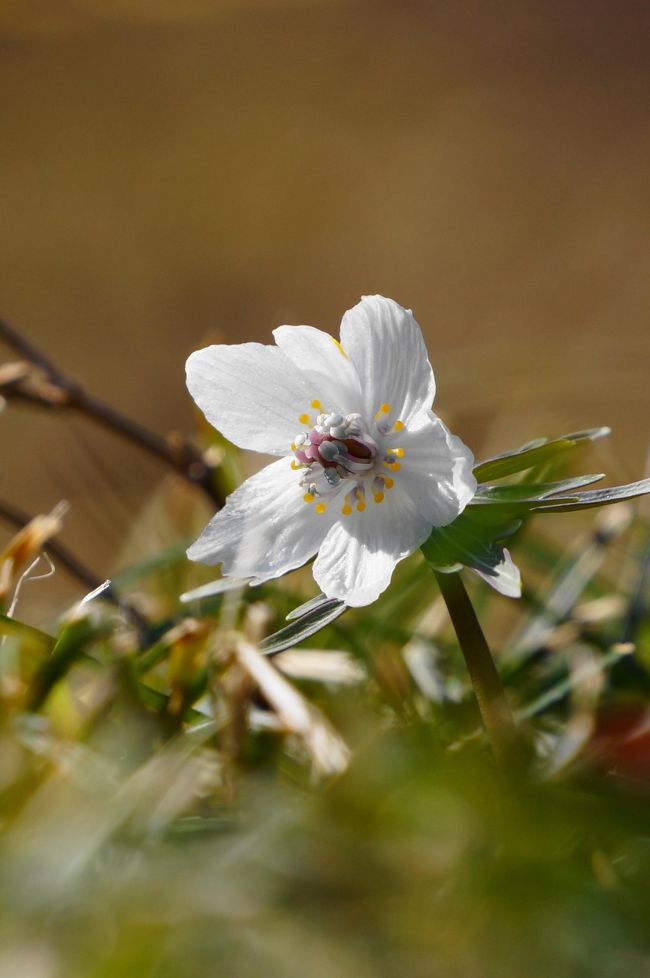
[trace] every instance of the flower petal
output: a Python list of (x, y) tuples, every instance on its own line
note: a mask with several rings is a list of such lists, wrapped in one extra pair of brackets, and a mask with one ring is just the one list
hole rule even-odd
[(522, 586), (520, 570), (514, 562), (507, 548), (500, 547), (500, 560), (494, 563), (490, 570), (477, 567), (471, 568), (487, 583), (502, 595), (517, 598), (522, 596)]
[(330, 598), (338, 598), (353, 607), (370, 604), (383, 592), (390, 582), (395, 565), (419, 547), (430, 534), (431, 523), (417, 511), (408, 496), (398, 490), (396, 486), (380, 505), (370, 503), (363, 513), (354, 512), (331, 528), (320, 548), (318, 556), (313, 566), (313, 575), (321, 590)]
[(212, 565), (221, 563), (223, 576), (254, 579), (261, 581), (277, 577), (303, 564), (314, 555), (335, 518), (335, 508), (330, 508), (322, 515), (303, 501), (304, 490), (299, 484), (298, 474), (291, 469), (289, 457), (272, 463), (250, 478), (228, 497), (225, 507), (210, 521), (199, 538), (187, 551), (189, 559)]
[(361, 302), (344, 314), (341, 325), (341, 344), (358, 371), (365, 400), (363, 412), (371, 419), (384, 403), (391, 406), (390, 418), (406, 424), (419, 410), (430, 408), (435, 394), (435, 381), (420, 328), (411, 312), (392, 300), (380, 296), (362, 297)]
[(347, 414), (361, 411), (363, 406), (359, 376), (354, 365), (337, 340), (327, 333), (311, 326), (281, 326), (273, 331), (277, 345), (302, 374), (313, 393), (311, 397), (321, 401), (323, 411)]
[(252, 343), (236, 345), (214, 345), (194, 352), (188, 359), (186, 368), (188, 389), (209, 422), (239, 447), (276, 455), (286, 454), (296, 433), (300, 428), (299, 417), (309, 403), (310, 393), (305, 381), (278, 347)]
[(452, 522), (463, 510), (475, 494), (477, 483), (473, 474), (474, 456), (461, 439), (453, 435), (439, 418), (429, 411), (422, 423), (395, 436), (395, 440), (404, 450), (404, 458), (396, 482), (410, 496), (418, 512), (428, 519), (432, 526), (445, 526)]

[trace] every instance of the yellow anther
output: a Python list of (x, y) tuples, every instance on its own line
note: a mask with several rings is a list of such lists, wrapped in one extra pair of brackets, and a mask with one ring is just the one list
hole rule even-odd
[(296, 470), (302, 468), (302, 465), (294, 460), (290, 462), (290, 465), (291, 469)]
[(291, 445), (291, 450), (294, 451), (296, 450), (296, 446), (295, 442), (292, 442)]
[(380, 412), (384, 414), (389, 414), (391, 410), (391, 408), (390, 404), (386, 403), (385, 403), (381, 405)]
[(319, 515), (321, 515), (325, 513), (327, 508), (326, 504), (322, 503), (318, 503), (315, 508), (315, 512)]
[(311, 403), (311, 408), (315, 410), (322, 411), (322, 406), (320, 401), (318, 400), (312, 400)]
[(352, 511), (351, 507), (347, 504), (345, 504), (342, 508), (341, 512), (343, 516), (347, 516), (351, 515)]
[(361, 501), (360, 501), (356, 503), (356, 508), (358, 512), (362, 512), (365, 510), (366, 506), (365, 507), (365, 502)]
[(382, 492), (378, 492), (374, 494), (374, 499), (375, 503), (380, 504), (384, 499), (384, 493)]
[(393, 449), (389, 449), (389, 452), (394, 455), (398, 458), (403, 458), (405, 454), (405, 452), (403, 448), (395, 448)]
[(386, 477), (384, 480), (384, 487), (388, 490), (392, 489), (394, 485), (394, 481), (391, 477)]
[(389, 464), (389, 468), (394, 472), (399, 472), (401, 468), (401, 467), (400, 463), (396, 462)]
[(305, 503), (309, 504), (313, 503), (315, 498), (313, 494), (312, 494), (308, 492), (303, 495), (303, 499)]
[(393, 427), (393, 431), (395, 432), (399, 432), (403, 431), (405, 426), (403, 422), (399, 420), (398, 420), (394, 423)]
[(310, 418), (308, 414), (304, 413), (299, 416), (298, 420), (300, 424), (305, 425), (309, 424), (310, 422)]

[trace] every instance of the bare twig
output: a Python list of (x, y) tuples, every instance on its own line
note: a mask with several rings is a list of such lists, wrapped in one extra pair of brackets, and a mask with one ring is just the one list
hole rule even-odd
[(202, 488), (213, 504), (221, 508), (224, 499), (215, 480), (215, 467), (209, 464), (197, 448), (175, 432), (163, 438), (88, 392), (74, 379), (65, 374), (37, 348), (6, 322), (0, 319), (0, 338), (23, 358), (24, 362), (6, 365), (4, 371), (0, 372), (0, 393), (7, 399), (16, 398), (52, 410), (73, 410), (123, 437), (166, 464), (189, 482)]
[[(96, 589), (104, 582), (90, 570), (66, 547), (55, 539), (50, 539), (47, 544), (47, 549), (61, 567), (65, 569), (70, 575), (90, 591)], [(4, 501), (0, 501), (0, 518), (4, 522), (21, 530), (31, 522), (32, 516)], [(105, 598), (113, 603), (120, 603), (114, 592), (109, 590)]]

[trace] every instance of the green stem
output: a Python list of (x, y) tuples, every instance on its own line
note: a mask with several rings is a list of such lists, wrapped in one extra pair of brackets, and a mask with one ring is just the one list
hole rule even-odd
[(518, 737), (512, 714), (497, 670), (481, 627), (462, 580), (460, 573), (443, 573), (434, 571), (442, 595), (446, 605), (462, 651), (474, 689), (485, 729), (496, 757), (502, 761), (512, 756)]

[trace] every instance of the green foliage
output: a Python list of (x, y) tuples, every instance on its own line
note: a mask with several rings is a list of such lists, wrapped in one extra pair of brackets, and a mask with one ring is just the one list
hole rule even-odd
[[(647, 524), (605, 515), (566, 553), (542, 535), (543, 521), (526, 522), (538, 508), (592, 504), (594, 477), (550, 473), (558, 444), (563, 458), (589, 438), (571, 436), (492, 461), (492, 478), (457, 522), (434, 533), (423, 549), (427, 561), (452, 573), (460, 564), (497, 577), (503, 590), (511, 571), (502, 542), (511, 541), (529, 584), (520, 602), (506, 602), (477, 581), (472, 596), (492, 645), (513, 712), (531, 751), (525, 769), (498, 769), (484, 739), (472, 687), (432, 575), (420, 556), (399, 566), (392, 588), (374, 606), (352, 610), (321, 595), (305, 601), (310, 573), (183, 606), (177, 588), (190, 585), (182, 547), (129, 571), (114, 583), (123, 608), (91, 600), (46, 633), (14, 618), (0, 617), (0, 972), (40, 978), (207, 978), (215, 973), (236, 976), (381, 978), (403, 973), (419, 978), (613, 978), (650, 972), (648, 823), (650, 818), (650, 744), (646, 733), (650, 675)], [(527, 481), (500, 481), (510, 477), (533, 458)]]

